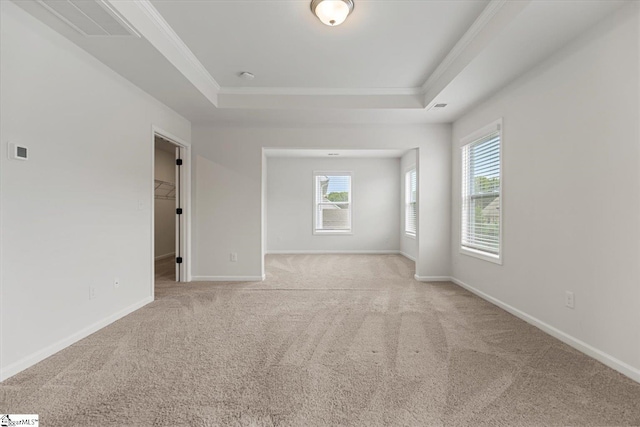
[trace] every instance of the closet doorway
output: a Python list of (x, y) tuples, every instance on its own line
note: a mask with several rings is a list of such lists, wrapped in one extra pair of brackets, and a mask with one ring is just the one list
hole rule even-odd
[(154, 248), (155, 282), (177, 282), (184, 281), (183, 262), (181, 250), (182, 231), (183, 227), (182, 214), (183, 210), (182, 205), (181, 183), (182, 173), (181, 168), (182, 164), (181, 147), (165, 137), (155, 134), (154, 139)]

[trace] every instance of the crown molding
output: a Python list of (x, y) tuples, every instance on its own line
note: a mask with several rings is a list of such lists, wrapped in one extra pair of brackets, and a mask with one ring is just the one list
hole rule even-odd
[(492, 0), (485, 8), (474, 22), (458, 41), (434, 71), (428, 78), (422, 86), (422, 93), (426, 93), (435, 86), (437, 81), (442, 77), (455, 61), (466, 49), (492, 20), (500, 10), (507, 2), (507, 0)]
[[(123, 2), (114, 0), (106, 0), (210, 101), (216, 108), (335, 108), (358, 109), (424, 109), (433, 101), (436, 95), (441, 92), (476, 54), (485, 47), (492, 34), (505, 25), (505, 19), (517, 12), (520, 7), (513, 7), (508, 0), (492, 0), (468, 29), (421, 87), (395, 88), (359, 88), (251, 87), (222, 87), (209, 72), (149, 0), (135, 0)], [(528, 1), (518, 2), (526, 5)]]
[(118, 1), (106, 0), (122, 17), (193, 84), (213, 105), (217, 106), (217, 96), (221, 88), (218, 83), (152, 4), (149, 0)]
[(221, 87), (209, 72), (172, 28), (155, 8), (149, 0), (136, 0), (135, 3), (156, 26), (164, 35), (167, 39), (171, 41), (176, 48), (180, 53), (197, 71), (216, 91), (220, 91)]
[(341, 90), (337, 93), (330, 93), (324, 89), (315, 90), (310, 94), (308, 89), (302, 88), (298, 91), (293, 88), (285, 88), (287, 93), (283, 93), (276, 88), (268, 88), (262, 93), (246, 88), (238, 88), (228, 93), (222, 91), (218, 96), (218, 108), (273, 109), (406, 109), (415, 109), (424, 110), (423, 100), (424, 96), (413, 91), (409, 95), (393, 93), (375, 94), (361, 92), (354, 94), (347, 90)]
[[(458, 58), (463, 54), (482, 32), (493, 20), (503, 7), (507, 4), (509, 0), (492, 0), (454, 46), (421, 87), (403, 88), (315, 88), (285, 87), (222, 87), (218, 93), (229, 96), (238, 95), (247, 96), (375, 96), (424, 96), (438, 85), (440, 79), (447, 73)], [(423, 102), (423, 108), (430, 106)]]
[(219, 94), (232, 95), (267, 95), (300, 96), (402, 96), (408, 96), (421, 95), (423, 92), (421, 88), (323, 88), (311, 87), (307, 88), (303, 87), (222, 87)]
[(218, 108), (281, 108), (285, 105), (290, 108), (300, 108), (300, 102), (311, 108), (425, 108), (422, 104), (423, 91), (420, 87), (402, 88), (316, 88), (294, 87), (222, 87), (214, 78), (149, 0), (136, 0), (128, 2), (109, 1), (117, 10), (205, 96)]

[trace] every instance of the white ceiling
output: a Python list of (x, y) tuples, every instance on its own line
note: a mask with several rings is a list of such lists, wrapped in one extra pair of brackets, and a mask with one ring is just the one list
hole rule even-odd
[[(194, 122), (280, 125), (335, 124), (444, 123), (453, 121), (469, 109), (539, 64), (629, 0), (356, 0), (353, 14), (340, 27), (326, 27), (312, 14), (307, 0), (104, 0), (141, 34), (143, 38), (83, 37), (33, 0), (13, 0), (21, 7), (74, 42), (137, 86)], [(250, 82), (236, 76), (241, 71), (250, 71), (257, 76)], [(434, 103), (449, 104), (444, 110), (429, 110)]]
[(13, 2), (91, 54), (143, 90), (181, 114), (188, 118), (192, 118), (215, 113), (215, 108), (193, 85), (184, 75), (168, 62), (166, 58), (147, 40), (143, 38), (125, 37), (87, 37), (83, 36), (51, 13), (34, 0), (22, 0)]
[[(222, 87), (341, 88), (419, 88), (431, 73), (487, 5), (488, 0), (435, 1), (426, 0), (356, 1), (354, 11), (343, 25), (331, 27), (322, 24), (310, 10), (310, 1), (289, 0), (279, 1), (199, 1), (185, 0), (179, 1), (151, 0), (153, 5), (188, 46)], [(255, 79), (248, 82), (238, 77), (240, 71), (249, 71), (255, 74)]]
[(582, 1), (542, 1), (538, 0), (530, 3), (504, 30), (501, 36), (489, 46), (471, 63), (436, 97), (440, 100), (446, 100), (452, 107), (441, 115), (453, 119), (522, 75), (532, 71), (561, 48), (586, 31), (596, 22), (627, 2), (618, 0), (598, 1), (589, 1), (587, 5)]

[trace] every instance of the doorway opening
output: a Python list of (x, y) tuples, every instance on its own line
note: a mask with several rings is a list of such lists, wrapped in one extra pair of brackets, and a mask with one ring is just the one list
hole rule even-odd
[[(408, 259), (409, 271), (413, 278), (419, 266), (419, 158), (419, 148), (350, 149), (276, 148), (262, 147), (262, 275), (269, 275), (266, 255), (322, 254), (398, 254)], [(403, 200), (406, 193), (405, 170), (410, 166), (414, 171), (413, 199), (409, 203), (414, 213), (407, 212), (407, 204)], [(410, 234), (406, 230), (406, 218), (410, 213), (413, 226)]]
[(187, 249), (189, 245), (189, 218), (187, 209), (189, 205), (189, 145), (159, 130), (154, 128), (153, 133), (152, 156), (152, 187), (153, 191), (152, 236), (152, 276), (154, 280), (152, 291), (153, 296), (159, 284), (174, 284), (178, 282), (186, 282), (190, 280), (189, 274)]

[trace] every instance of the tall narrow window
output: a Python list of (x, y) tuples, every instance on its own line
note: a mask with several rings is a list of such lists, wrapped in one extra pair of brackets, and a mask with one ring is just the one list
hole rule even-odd
[(352, 226), (352, 196), (351, 185), (352, 177), (350, 172), (314, 172), (314, 232), (320, 234), (343, 233), (350, 233)]
[(416, 169), (414, 168), (406, 172), (405, 181), (405, 233), (410, 236), (416, 236), (417, 211), (417, 192)]
[(487, 133), (462, 147), (462, 209), (461, 248), (462, 252), (499, 263), (501, 258), (501, 225), (502, 221), (501, 200), (501, 139), (500, 124), (495, 124), (490, 127)]

